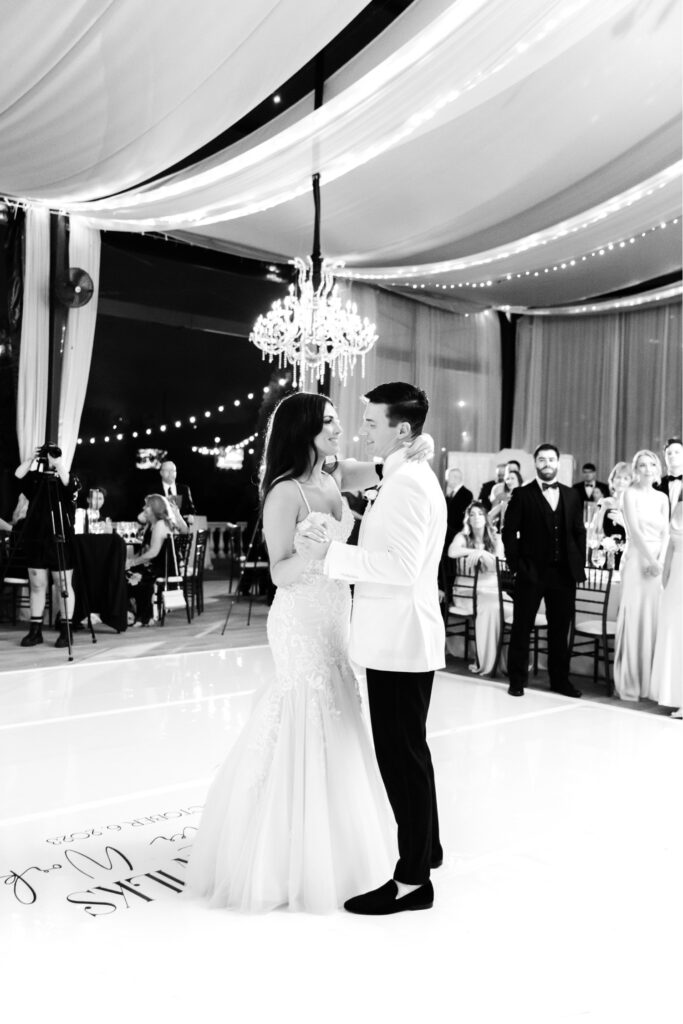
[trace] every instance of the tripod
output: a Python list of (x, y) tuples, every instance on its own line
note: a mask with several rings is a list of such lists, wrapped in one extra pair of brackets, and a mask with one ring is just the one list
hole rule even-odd
[[(262, 525), (262, 516), (259, 516), (248, 543), (245, 555), (240, 556), (240, 571), (234, 593), (230, 595), (230, 602), (221, 634), (224, 635), (234, 606), (245, 595), (240, 588), (248, 571), (257, 573), (258, 569), (268, 567), (268, 561), (258, 561), (258, 553), (254, 554), (257, 548)], [(250, 596), (250, 604), (247, 625), (249, 625), (251, 613), (251, 593)]]
[[(3, 572), (3, 581), (9, 576), (14, 565), (20, 561), (20, 557), (32, 540), (37, 542), (41, 510), (49, 528), (48, 536), (54, 547), (57, 569), (45, 568), (48, 575), (48, 586), (50, 586), (52, 574), (56, 571), (63, 612), (62, 622), (65, 627), (69, 662), (73, 660), (72, 639), (72, 629), (68, 606), (69, 591), (66, 566), (67, 527), (72, 536), (71, 525), (59, 494), (59, 478), (54, 472), (47, 470), (37, 474), (38, 481), (32, 496), (29, 500), (29, 507), (21, 532), (21, 538), (12, 550)], [(93, 644), (96, 640), (89, 611), (87, 617)], [(78, 563), (78, 548), (73, 544), (74, 561)], [(29, 566), (28, 568), (42, 568), (42, 566)], [(29, 592), (31, 589), (31, 582), (29, 573)]]

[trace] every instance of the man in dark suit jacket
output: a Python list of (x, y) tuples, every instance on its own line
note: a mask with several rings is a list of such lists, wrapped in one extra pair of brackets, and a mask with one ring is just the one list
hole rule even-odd
[(569, 661), (568, 638), (575, 605), (576, 584), (585, 580), (586, 531), (583, 523), (582, 504), (575, 489), (558, 483), (559, 451), (554, 444), (540, 444), (534, 453), (536, 480), (514, 490), (506, 511), (502, 535), (507, 560), (515, 576), (513, 600), (513, 619), (508, 657), (509, 695), (523, 696), (528, 674), (530, 636), (540, 603), (544, 598), (548, 625), (548, 667), (551, 691), (578, 698), (583, 694), (569, 682)]
[(610, 493), (608, 484), (597, 480), (597, 470), (593, 463), (587, 462), (582, 467), (582, 481), (573, 485), (574, 490), (578, 493), (581, 502), (596, 502), (602, 498), (608, 498)]
[(185, 521), (191, 526), (194, 521), (195, 508), (189, 486), (176, 483), (177, 469), (175, 463), (171, 461), (165, 461), (160, 465), (161, 486), (160, 493), (176, 504)]
[(676, 437), (667, 439), (664, 449), (665, 461), (668, 475), (663, 476), (661, 482), (654, 486), (666, 494), (669, 500), (670, 511), (674, 510), (683, 486), (683, 439)]

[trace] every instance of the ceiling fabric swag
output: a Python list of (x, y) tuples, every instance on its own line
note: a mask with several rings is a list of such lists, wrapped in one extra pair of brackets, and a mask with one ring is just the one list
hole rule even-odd
[(63, 0), (58, 4), (46, 4), (44, 0), (24, 0), (3, 6), (4, 65), (0, 89), (0, 189), (7, 193), (60, 205), (119, 192), (160, 173), (222, 133), (298, 71), (368, 4), (363, 0), (257, 0), (226, 5), (226, 0), (141, 2), (137, 0)]
[[(527, 0), (521, 8), (504, 0), (457, 0), (411, 40), (320, 109), (252, 149), (212, 159), (162, 181), (111, 199), (79, 204), (51, 196), (67, 212), (78, 212), (90, 218), (93, 226), (124, 230), (161, 230), (204, 225), (245, 217), (276, 206), (308, 192), (311, 171), (319, 168), (324, 185), (421, 136), (442, 129), (497, 97), (502, 97), (595, 32), (637, 4), (636, 0), (604, 0), (598, 5), (586, 0)], [(310, 166), (314, 143), (319, 154), (318, 167)]]

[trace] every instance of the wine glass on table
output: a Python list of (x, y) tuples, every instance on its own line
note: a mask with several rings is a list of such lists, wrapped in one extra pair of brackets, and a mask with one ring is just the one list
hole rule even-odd
[(592, 548), (591, 555), (591, 560), (593, 565), (597, 568), (603, 568), (606, 560), (606, 551), (600, 546)]

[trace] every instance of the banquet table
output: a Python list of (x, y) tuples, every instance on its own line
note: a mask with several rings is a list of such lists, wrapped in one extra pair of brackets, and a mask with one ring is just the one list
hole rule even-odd
[(120, 534), (81, 534), (75, 537), (76, 551), (76, 563), (74, 571), (74, 588), (76, 603), (74, 619), (78, 623), (89, 613), (96, 613), (104, 624), (120, 632), (127, 629), (127, 591), (125, 573), (126, 545)]

